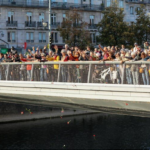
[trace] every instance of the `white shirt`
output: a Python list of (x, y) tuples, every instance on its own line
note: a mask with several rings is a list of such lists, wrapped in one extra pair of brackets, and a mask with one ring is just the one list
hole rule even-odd
[(137, 52), (137, 47), (134, 47), (133, 52)]

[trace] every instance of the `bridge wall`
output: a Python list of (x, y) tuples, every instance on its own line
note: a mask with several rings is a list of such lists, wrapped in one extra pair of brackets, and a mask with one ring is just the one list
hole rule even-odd
[(42, 82), (34, 82), (12, 81), (0, 81), (0, 93), (2, 94), (23, 97), (21, 98), (39, 99), (45, 101), (55, 102), (66, 103), (71, 104), (84, 105), (92, 107), (106, 107), (110, 108), (127, 109), (131, 110), (150, 111), (150, 86), (138, 85), (124, 85), (100, 84), (68, 83), (64, 83)]

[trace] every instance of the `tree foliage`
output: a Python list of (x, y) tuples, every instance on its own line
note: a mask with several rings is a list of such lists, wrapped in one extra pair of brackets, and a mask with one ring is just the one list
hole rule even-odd
[(149, 17), (146, 12), (147, 12), (147, 10), (144, 5), (141, 5), (140, 9), (136, 9), (137, 16), (136, 21), (134, 25), (134, 31), (136, 39), (136, 41), (140, 44), (142, 44), (143, 41), (149, 41), (150, 39), (150, 21)]
[(75, 10), (69, 10), (66, 15), (66, 17), (63, 21), (61, 25), (58, 29), (59, 33), (60, 31), (60, 35), (65, 41), (65, 43), (69, 44), (71, 46), (76, 46), (76, 45), (82, 48), (84, 48), (91, 43), (90, 36), (90, 32), (86, 29), (88, 28), (88, 24), (87, 23), (82, 21), (81, 12), (78, 12), (80, 11), (73, 9)]
[(132, 40), (134, 39), (134, 33), (132, 29), (124, 20), (124, 10), (119, 8), (118, 8), (116, 4), (112, 4), (114, 5), (111, 7), (106, 8), (102, 13), (103, 13), (103, 18), (99, 24), (98, 25), (99, 32), (98, 41), (103, 45), (116, 45), (127, 44), (132, 44)]

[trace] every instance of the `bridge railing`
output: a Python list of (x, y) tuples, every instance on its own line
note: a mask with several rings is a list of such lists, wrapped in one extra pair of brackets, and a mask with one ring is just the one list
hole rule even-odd
[(93, 83), (114, 84), (124, 84), (145, 85), (150, 85), (150, 62), (146, 61), (141, 61), (133, 62), (131, 61), (123, 63), (115, 61), (104, 62), (88, 61), (83, 62), (81, 61), (78, 62), (74, 61), (70, 61), (68, 62), (46, 62), (42, 63), (38, 62), (16, 63), (17, 62), (11, 63), (1, 63), (0, 66), (0, 80), (15, 81), (35, 81), (56, 82), (60, 82), (81, 83)]

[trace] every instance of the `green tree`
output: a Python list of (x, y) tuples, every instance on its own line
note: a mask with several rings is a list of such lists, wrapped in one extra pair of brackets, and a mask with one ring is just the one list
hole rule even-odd
[(137, 15), (136, 22), (134, 25), (134, 29), (136, 40), (138, 43), (139, 44), (141, 45), (143, 41), (149, 41), (150, 39), (150, 20), (148, 15), (147, 14), (147, 10), (144, 5), (141, 5), (140, 9), (136, 9), (136, 10)]
[(122, 44), (126, 45), (127, 43), (132, 44), (131, 39), (135, 38), (134, 37), (134, 32), (132, 32), (132, 27), (125, 22), (124, 21), (124, 10), (117, 7), (116, 3), (115, 3), (110, 7), (106, 8), (102, 13), (103, 13), (103, 18), (99, 24), (98, 25), (99, 32), (98, 41), (103, 45), (122, 45)]
[(76, 46), (76, 45), (82, 48), (82, 49), (86, 47), (88, 45), (90, 45), (91, 41), (90, 36), (90, 32), (86, 29), (88, 29), (88, 25), (87, 23), (82, 21), (81, 13), (83, 12), (78, 12), (80, 11), (73, 9), (75, 10), (69, 10), (66, 15), (66, 17), (63, 21), (61, 25), (57, 30), (60, 32), (60, 36), (62, 37), (65, 42), (66, 43), (70, 45), (71, 46)]

